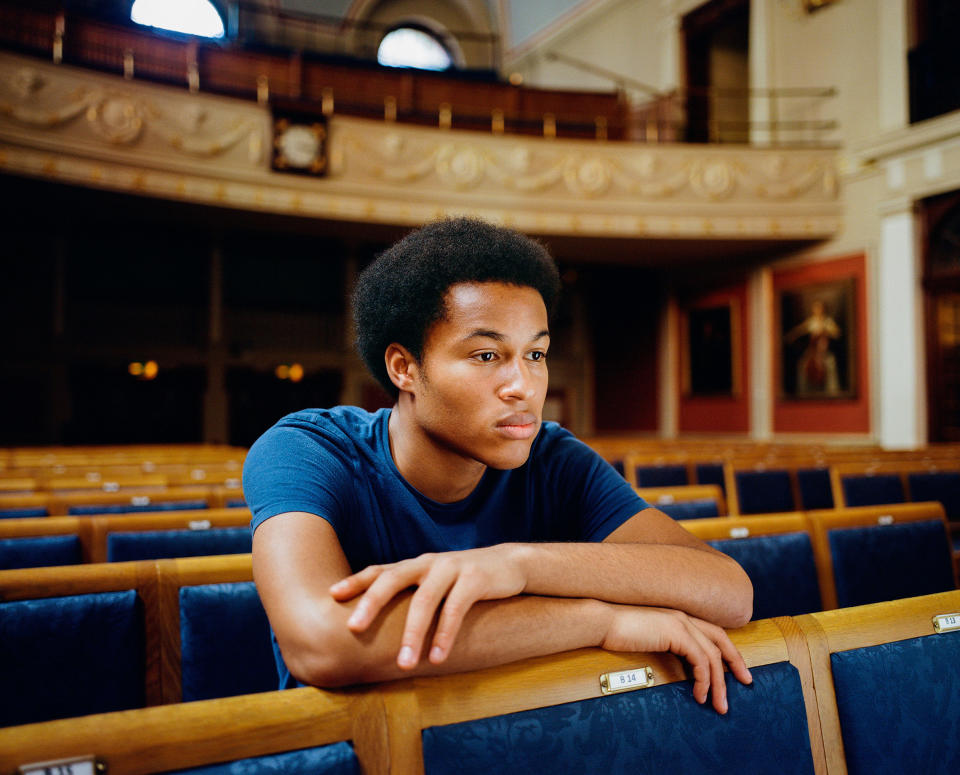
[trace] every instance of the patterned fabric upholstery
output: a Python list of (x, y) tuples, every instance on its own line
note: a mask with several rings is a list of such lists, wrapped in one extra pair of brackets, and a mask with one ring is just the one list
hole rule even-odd
[(42, 507), (35, 508), (13, 508), (0, 510), (0, 519), (11, 518), (19, 518), (42, 517), (48, 516), (47, 508)]
[(949, 541), (943, 524), (939, 519), (886, 525), (829, 530), (828, 536), (839, 608), (921, 595), (953, 589), (952, 558)]
[(784, 470), (769, 470), (767, 471), (739, 471), (735, 472), (740, 510), (741, 514), (754, 514), (776, 512), (793, 511), (795, 507), (789, 472)]
[(641, 487), (657, 487), (680, 486), (689, 484), (686, 465), (667, 465), (659, 466), (637, 465), (635, 471), (637, 485)]
[(107, 558), (109, 562), (225, 554), (251, 553), (252, 541), (249, 529), (245, 527), (199, 530), (177, 530), (110, 533), (107, 537)]
[(960, 670), (960, 631), (888, 643), (831, 654), (831, 664), (847, 766), (850, 775), (899, 775), (915, 773), (951, 775), (960, 771)]
[(182, 587), (180, 591), (182, 693), (184, 701), (205, 699), (276, 690), (277, 676), (268, 621), (252, 581)]
[(789, 616), (821, 611), (822, 604), (811, 541), (806, 533), (799, 532), (739, 539), (714, 540), (707, 543), (734, 558), (745, 570), (754, 585), (754, 604), (753, 619), (762, 619), (777, 616)]
[(846, 506), (859, 506), (901, 503), (905, 501), (902, 482), (898, 474), (880, 474), (878, 475), (850, 476), (844, 476), (841, 480)]
[(358, 761), (351, 745), (347, 741), (324, 746), (259, 757), (251, 758), (173, 772), (168, 775), (359, 775), (360, 770)]
[(690, 681), (422, 730), (424, 759), (426, 775), (445, 773), (489, 775), (578, 772), (617, 775), (621, 773), (813, 773), (813, 766), (800, 681), (796, 669), (787, 662), (752, 668), (754, 683), (746, 688), (727, 674), (730, 710), (725, 716), (692, 700)]
[(717, 504), (713, 499), (696, 500), (668, 503), (658, 503), (650, 504), (659, 510), (678, 520), (689, 519), (715, 517), (719, 516)]
[(0, 727), (144, 706), (145, 668), (144, 626), (142, 606), (134, 590), (0, 603)]
[(908, 474), (908, 480), (912, 501), (939, 501), (943, 506), (949, 520), (960, 521), (960, 472), (932, 472), (928, 473), (914, 473)]
[(724, 472), (722, 463), (708, 463), (706, 464), (696, 464), (695, 469), (696, 483), (701, 484), (715, 484), (719, 486), (726, 496)]
[(135, 505), (131, 503), (94, 505), (84, 505), (70, 506), (67, 514), (78, 516), (97, 514), (115, 514), (181, 510), (192, 510), (205, 509), (209, 506), (205, 500), (191, 500), (187, 501), (153, 502), (143, 505)]
[(81, 548), (79, 537), (75, 535), (49, 536), (0, 539), (0, 569), (26, 568), (77, 564), (82, 562)]
[(833, 509), (834, 505), (829, 472), (829, 468), (812, 468), (810, 469), (798, 469), (796, 473), (801, 497), (801, 506), (802, 510), (827, 509)]

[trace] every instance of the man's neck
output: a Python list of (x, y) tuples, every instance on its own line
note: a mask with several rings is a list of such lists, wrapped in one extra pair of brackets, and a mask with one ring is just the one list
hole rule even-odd
[(466, 458), (454, 451), (437, 445), (412, 419), (412, 413), (406, 410), (401, 401), (394, 406), (389, 419), (388, 434), (391, 455), (400, 475), (416, 490), (431, 499), (443, 503), (452, 503), (466, 498), (478, 485), (487, 467), (478, 461)]

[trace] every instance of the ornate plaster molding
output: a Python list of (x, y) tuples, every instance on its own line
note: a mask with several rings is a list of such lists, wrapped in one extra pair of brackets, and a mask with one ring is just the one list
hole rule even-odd
[(0, 171), (206, 204), (355, 221), (414, 225), (446, 214), (469, 213), (537, 233), (686, 238), (829, 238), (842, 228), (835, 151), (751, 149), (740, 146), (654, 145), (560, 140), (444, 130), (335, 116), (329, 122), (329, 175), (317, 179), (271, 171), (268, 160), (272, 122), (269, 110), (254, 103), (179, 90), (5, 54), (0, 55)]

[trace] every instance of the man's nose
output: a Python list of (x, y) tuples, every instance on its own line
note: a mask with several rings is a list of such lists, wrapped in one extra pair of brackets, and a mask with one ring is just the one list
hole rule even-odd
[(499, 390), (500, 397), (504, 399), (521, 400), (528, 400), (535, 394), (536, 388), (535, 381), (525, 360), (520, 358), (511, 361), (505, 370), (504, 379)]

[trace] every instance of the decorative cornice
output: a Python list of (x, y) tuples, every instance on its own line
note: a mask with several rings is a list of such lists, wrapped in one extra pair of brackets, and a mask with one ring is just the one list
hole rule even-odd
[(822, 239), (835, 235), (841, 227), (835, 152), (827, 150), (769, 150), (737, 146), (657, 145), (559, 140), (444, 130), (334, 116), (329, 123), (329, 175), (318, 179), (271, 171), (266, 151), (272, 144), (270, 112), (254, 103), (182, 91), (8, 55), (0, 55), (0, 171), (205, 204), (354, 221), (414, 225), (448, 214), (469, 213), (538, 233), (677, 238), (763, 238)]

